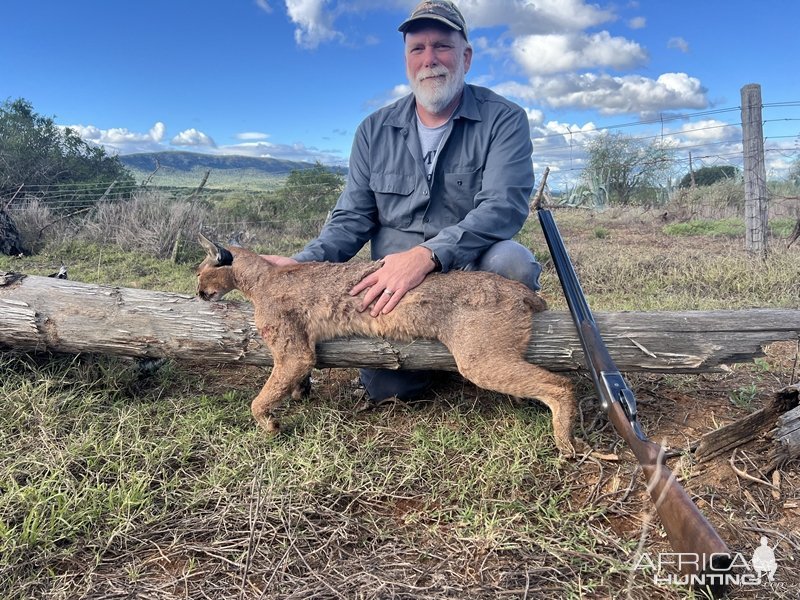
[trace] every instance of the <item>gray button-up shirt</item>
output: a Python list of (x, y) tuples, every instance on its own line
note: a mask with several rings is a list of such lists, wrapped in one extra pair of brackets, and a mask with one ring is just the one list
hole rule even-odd
[(428, 182), (417, 130), (414, 97), (410, 95), (372, 114), (359, 125), (352, 148), (346, 186), (321, 234), (293, 258), (301, 262), (316, 261), (344, 262), (351, 258), (370, 240), (373, 259), (421, 245), (435, 251), (444, 271), (469, 265), (496, 242), (512, 238), (525, 222), (534, 181), (529, 123), (525, 112), (522, 108), (485, 88), (466, 84), (461, 103), (453, 115), (438, 155), (432, 179)]

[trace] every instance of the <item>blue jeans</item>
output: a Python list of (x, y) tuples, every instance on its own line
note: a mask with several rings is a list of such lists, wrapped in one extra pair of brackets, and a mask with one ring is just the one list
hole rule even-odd
[[(465, 271), (483, 271), (492, 272), (512, 280), (519, 281), (536, 292), (540, 289), (539, 278), (542, 269), (532, 252), (527, 248), (513, 241), (505, 240), (492, 245), (479, 259), (465, 267)], [(423, 392), (431, 385), (435, 371), (425, 370), (402, 370), (368, 369), (359, 369), (361, 383), (365, 386), (369, 398), (375, 402), (394, 396), (404, 400), (414, 398)]]

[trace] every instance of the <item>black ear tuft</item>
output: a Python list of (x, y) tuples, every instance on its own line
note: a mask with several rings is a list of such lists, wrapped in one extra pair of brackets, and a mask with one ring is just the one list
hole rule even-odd
[(217, 244), (215, 244), (217, 247), (217, 266), (228, 266), (232, 265), (233, 259), (232, 253), (225, 248)]
[(201, 234), (199, 234), (199, 240), (201, 244), (205, 249), (209, 258), (214, 258), (214, 266), (230, 266), (233, 261), (233, 256), (228, 250), (219, 244), (210, 240)]

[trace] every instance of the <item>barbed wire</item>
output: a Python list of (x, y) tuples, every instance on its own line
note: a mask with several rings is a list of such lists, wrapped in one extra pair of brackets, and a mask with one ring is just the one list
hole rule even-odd
[[(542, 168), (549, 165), (551, 172), (550, 188), (554, 190), (575, 188), (583, 178), (595, 144), (601, 144), (600, 136), (619, 134), (625, 143), (631, 142), (630, 148), (640, 147), (644, 149), (656, 144), (667, 154), (660, 162), (673, 177), (680, 170), (689, 171), (708, 166), (726, 165), (741, 168), (743, 163), (743, 143), (739, 132), (742, 127), (740, 120), (720, 120), (719, 116), (741, 112), (741, 105), (691, 113), (660, 115), (650, 119), (585, 127), (551, 123), (535, 126), (532, 137), (535, 164)], [(796, 133), (786, 134), (787, 125), (792, 130), (792, 124), (800, 122), (800, 112), (793, 110), (800, 107), (800, 101), (782, 101), (762, 104), (762, 123), (765, 155), (773, 157), (770, 171), (772, 175), (786, 173), (792, 161), (800, 160), (800, 126)], [(683, 120), (681, 128), (670, 128), (668, 124)], [(625, 129), (639, 126), (643, 131), (626, 133)], [(796, 139), (795, 145), (786, 141)]]
[[(742, 141), (729, 135), (721, 139), (697, 140), (691, 138), (718, 131), (741, 129), (741, 123), (737, 121), (708, 122), (708, 118), (741, 112), (741, 106), (730, 106), (707, 110), (685, 113), (665, 113), (656, 117), (626, 122), (605, 124), (572, 130), (567, 124), (565, 131), (551, 132), (534, 131), (531, 137), (534, 147), (534, 160), (539, 164), (550, 164), (556, 174), (572, 176), (584, 170), (590, 142), (600, 134), (624, 130), (634, 127), (660, 125), (662, 130), (636, 133), (625, 137), (635, 142), (644, 144), (658, 140), (668, 142), (667, 149), (671, 155), (662, 160), (674, 165), (676, 169), (695, 164), (701, 166), (705, 163), (739, 165), (742, 159)], [(206, 198), (219, 194), (261, 198), (280, 192), (292, 171), (265, 173), (262, 178), (254, 177), (252, 171), (233, 173), (220, 170), (212, 171), (209, 183), (200, 193), (200, 197)], [(109, 182), (66, 183), (22, 185), (18, 192), (20, 202), (35, 199), (41, 204), (51, 208), (79, 208), (93, 204), (87, 196), (101, 197), (108, 190)], [(788, 100), (761, 104), (766, 114), (762, 122), (766, 130), (764, 136), (765, 154), (789, 160), (800, 156), (800, 127), (796, 134), (786, 134), (781, 131), (769, 132), (774, 126), (800, 122), (800, 113), (786, 111), (800, 107), (800, 101)], [(125, 181), (112, 186), (107, 200), (115, 200), (122, 196), (148, 191), (173, 193), (173, 199), (180, 199), (180, 194), (188, 194), (194, 186), (187, 180), (195, 174), (200, 183), (201, 173), (182, 172), (164, 166), (168, 172), (160, 176), (156, 171), (146, 187), (134, 181)], [(322, 184), (318, 182), (298, 182), (292, 186), (299, 190), (318, 189)], [(696, 125), (673, 130), (665, 130), (664, 125), (681, 121)], [(783, 140), (797, 139), (795, 146), (787, 145)], [(548, 142), (560, 138), (564, 144), (552, 144)], [(215, 173), (221, 176), (222, 181), (213, 182)], [(263, 187), (268, 181), (273, 187)], [(691, 157), (681, 155), (691, 152)]]

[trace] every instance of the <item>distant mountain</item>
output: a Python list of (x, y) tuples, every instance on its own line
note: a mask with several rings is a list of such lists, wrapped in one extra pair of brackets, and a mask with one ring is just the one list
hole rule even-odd
[[(158, 163), (162, 168), (185, 172), (209, 169), (213, 171), (243, 169), (262, 172), (266, 174), (288, 174), (290, 171), (313, 168), (314, 163), (269, 158), (232, 155), (217, 155), (180, 151), (166, 151), (160, 152), (143, 153), (120, 155), (119, 159), (125, 166), (138, 171), (152, 172)], [(345, 172), (340, 168), (333, 168), (338, 172)]]

